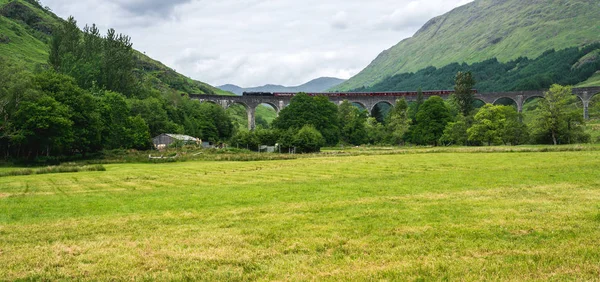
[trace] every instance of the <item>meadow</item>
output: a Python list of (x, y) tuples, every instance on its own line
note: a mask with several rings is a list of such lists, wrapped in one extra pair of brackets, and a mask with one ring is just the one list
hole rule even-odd
[(106, 171), (0, 177), (0, 280), (197, 280), (216, 281), (284, 280), (291, 281), (316, 280), (331, 281), (352, 280), (600, 280), (600, 176), (600, 153), (597, 146), (585, 147), (538, 147), (512, 153), (513, 148), (409, 150), (396, 153), (341, 155), (331, 150), (322, 155), (285, 160), (236, 162), (220, 161), (192, 161), (156, 164), (144, 163), (105, 164)]

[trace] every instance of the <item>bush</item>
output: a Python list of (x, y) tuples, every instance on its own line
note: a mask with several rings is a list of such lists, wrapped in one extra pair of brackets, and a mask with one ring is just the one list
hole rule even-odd
[(321, 147), (325, 146), (325, 140), (322, 134), (316, 129), (310, 125), (305, 125), (294, 137), (293, 145), (296, 147), (296, 152), (301, 153), (305, 153), (320, 152)]
[(247, 149), (250, 150), (257, 151), (259, 146), (260, 141), (259, 139), (254, 132), (246, 131), (240, 131), (234, 135), (231, 139), (231, 146), (237, 148)]

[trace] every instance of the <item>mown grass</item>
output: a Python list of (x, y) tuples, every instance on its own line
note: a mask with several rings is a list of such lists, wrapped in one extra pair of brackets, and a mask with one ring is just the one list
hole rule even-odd
[(600, 274), (600, 249), (597, 244), (600, 233), (600, 151), (585, 150), (558, 152), (469, 153), (450, 152), (310, 158), (282, 161), (240, 162), (183, 162), (163, 164), (106, 164), (107, 171), (0, 178), (0, 278), (8, 280), (185, 280), (326, 280), (597, 280)]
[(23, 169), (6, 170), (4, 171), (0, 170), (0, 177), (16, 176), (27, 175), (42, 174), (65, 173), (71, 173), (83, 171), (106, 171), (105, 167), (101, 165), (82, 166), (70, 165), (61, 165), (59, 166), (50, 166), (42, 168), (34, 169), (27, 168)]

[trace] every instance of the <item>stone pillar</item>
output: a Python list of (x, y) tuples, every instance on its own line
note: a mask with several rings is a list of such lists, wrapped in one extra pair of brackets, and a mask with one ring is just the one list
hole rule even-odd
[(524, 100), (524, 96), (522, 95), (518, 95), (516, 101), (517, 105), (517, 109), (519, 113), (521, 113), (523, 112)]
[(584, 114), (584, 118), (585, 120), (589, 120), (589, 102), (591, 101), (584, 101), (583, 104)]
[(247, 108), (248, 120), (248, 126), (250, 131), (251, 131), (255, 130), (256, 126), (255, 114), (256, 108), (251, 106), (248, 106)]
[(284, 109), (286, 105), (285, 105), (284, 101), (280, 100), (278, 104), (278, 109), (277, 111), (279, 115), (279, 111), (283, 110)]
[(229, 106), (229, 104), (227, 100), (220, 100), (219, 103), (221, 106), (222, 107), (226, 110)]

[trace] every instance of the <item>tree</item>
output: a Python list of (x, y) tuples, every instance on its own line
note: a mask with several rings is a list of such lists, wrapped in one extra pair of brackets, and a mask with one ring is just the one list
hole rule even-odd
[(493, 144), (500, 144), (502, 141), (502, 131), (505, 126), (505, 118), (499, 110), (499, 106), (495, 106), (491, 104), (488, 104), (481, 108), (474, 118), (474, 123), (467, 131), (470, 141), (473, 141), (481, 143), (485, 143), (489, 146)]
[(72, 69), (76, 64), (76, 54), (79, 50), (80, 38), (80, 32), (77, 26), (77, 22), (71, 15), (66, 22), (65, 22), (54, 32), (52, 40), (50, 44), (49, 61), (50, 65), (58, 72), (69, 74), (72, 73)]
[(554, 145), (565, 143), (576, 143), (590, 138), (585, 134), (583, 128), (585, 123), (579, 109), (578, 110), (576, 105), (577, 97), (573, 95), (571, 86), (563, 86), (555, 84), (548, 91), (544, 93), (544, 99), (539, 100), (539, 108), (534, 112), (535, 117), (533, 127), (538, 138), (545, 135), (550, 137)]
[(455, 121), (448, 124), (444, 130), (444, 133), (440, 139), (440, 143), (448, 146), (453, 145), (466, 145), (468, 140), (467, 130), (470, 123), (465, 116), (459, 115), (458, 116)]
[(277, 142), (279, 145), (281, 152), (290, 151), (294, 146), (294, 141), (297, 130), (291, 128), (287, 130), (280, 130), (279, 133), (279, 137)]
[(280, 136), (280, 132), (277, 130), (261, 128), (257, 128), (254, 132), (260, 143), (260, 145), (273, 146), (275, 146)]
[(16, 134), (14, 126), (14, 115), (18, 108), (19, 104), (23, 99), (23, 96), (34, 88), (33, 85), (32, 74), (18, 67), (9, 64), (0, 57), (0, 150), (3, 154), (5, 158), (9, 157), (13, 153), (19, 154), (18, 150), (11, 150), (15, 149), (11, 140), (13, 135)]
[(87, 91), (79, 87), (73, 78), (51, 71), (46, 71), (35, 76), (33, 82), (37, 88), (43, 93), (52, 97), (58, 102), (67, 107), (69, 112), (69, 118), (73, 124), (73, 137), (75, 141), (71, 151), (80, 153), (85, 156), (88, 152), (96, 152), (102, 149), (101, 138), (101, 133), (103, 125), (100, 115), (98, 100)]
[(324, 96), (311, 97), (304, 93), (300, 93), (292, 98), (290, 105), (282, 110), (277, 118), (272, 123), (273, 128), (284, 130), (292, 129), (297, 130), (301, 129), (306, 125), (313, 125), (324, 137), (327, 145), (336, 145), (339, 141), (339, 137), (340, 131), (339, 126), (338, 109), (336, 105), (330, 102), (328, 98)]
[(509, 144), (516, 145), (521, 144), (526, 142), (528, 138), (527, 126), (521, 122), (522, 118), (515, 108), (510, 106), (496, 105), (487, 104), (475, 115), (473, 125), (467, 131), (470, 141), (488, 145)]
[(140, 150), (148, 150), (151, 146), (149, 128), (147, 124), (143, 118), (139, 115), (133, 117), (128, 117), (128, 121), (127, 125), (126, 132), (127, 143), (126, 148), (132, 148)]
[(452, 120), (450, 113), (442, 98), (438, 96), (432, 96), (424, 102), (416, 116), (416, 124), (411, 131), (411, 141), (419, 145), (432, 145), (437, 146), (439, 139), (443, 134), (447, 124)]
[(343, 143), (355, 145), (361, 145), (367, 142), (367, 138), (368, 138), (365, 126), (365, 122), (367, 118), (365, 111), (362, 111), (356, 107), (346, 100), (341, 103), (338, 109), (338, 118), (340, 122), (340, 138)]
[(125, 98), (122, 94), (110, 91), (105, 91), (101, 99), (101, 114), (104, 121), (104, 125), (102, 137), (104, 147), (108, 149), (127, 149), (132, 148), (141, 149), (148, 148), (149, 141), (150, 137), (149, 128), (144, 119), (139, 115), (135, 116), (131, 116), (131, 110)]
[(420, 107), (424, 102), (425, 101), (422, 89), (420, 86), (417, 90), (417, 97), (415, 103), (408, 107), (410, 108), (409, 112), (409, 115), (412, 121), (415, 121), (417, 112), (418, 112)]
[(37, 157), (41, 153), (47, 156), (58, 155), (64, 152), (73, 143), (73, 123), (70, 119), (69, 108), (47, 95), (33, 91), (28, 91), (19, 104), (12, 121), (13, 133), (11, 137), (11, 141), (27, 149), (26, 157), (31, 159)]
[(231, 145), (236, 147), (257, 151), (260, 144), (260, 140), (255, 133), (247, 130), (240, 130), (232, 137), (230, 141)]
[(404, 98), (397, 101), (395, 105), (390, 112), (387, 123), (388, 138), (388, 142), (395, 145), (398, 145), (404, 142), (406, 134), (410, 128), (411, 120), (408, 115), (409, 106)]
[(529, 142), (530, 138), (529, 128), (527, 126), (523, 121), (523, 115), (517, 111), (514, 107), (508, 106), (503, 106), (500, 110), (505, 118), (505, 123), (504, 128), (502, 132), (502, 140), (504, 144), (519, 145)]
[(306, 125), (298, 131), (294, 137), (293, 145), (296, 147), (296, 151), (300, 153), (306, 153), (319, 152), (321, 148), (325, 145), (325, 140), (321, 133), (314, 127), (310, 125)]
[(163, 102), (157, 98), (148, 98), (142, 100), (134, 99), (128, 100), (131, 111), (131, 115), (134, 116), (140, 115), (144, 119), (150, 130), (150, 136), (157, 136), (164, 133), (177, 133), (179, 130), (178, 125), (171, 121), (169, 118)]
[[(204, 140), (208, 140), (214, 142), (218, 142), (228, 140), (233, 135), (234, 129), (232, 121), (223, 108), (217, 105), (209, 103), (201, 103), (199, 107), (200, 116), (199, 117), (202, 135), (201, 138)], [(212, 128), (216, 130), (211, 132)]]
[(117, 34), (114, 29), (109, 29), (105, 37), (101, 37), (98, 28), (94, 25), (85, 27), (82, 33), (77, 26), (77, 22), (72, 16), (56, 30), (50, 46), (49, 62), (55, 71), (75, 78), (79, 86), (88, 89), (97, 85), (101, 88), (121, 93), (130, 96), (135, 90), (135, 79), (133, 75), (134, 61), (132, 44), (130, 38), (122, 34)]
[(455, 93), (454, 93), (456, 100), (460, 113), (464, 116), (468, 116), (473, 109), (474, 97), (472, 90), (475, 84), (475, 81), (473, 77), (471, 72), (458, 72), (455, 79), (455, 88), (454, 86)]
[(106, 36), (103, 41), (103, 50), (101, 66), (101, 78), (100, 85), (106, 87), (106, 89), (130, 95), (133, 90), (134, 79), (133, 74), (134, 63), (133, 58), (133, 49), (130, 37), (122, 34), (116, 34), (115, 29), (109, 29)]
[(383, 124), (379, 123), (376, 118), (372, 117), (369, 117), (365, 123), (365, 128), (367, 133), (368, 143), (371, 144), (383, 144), (386, 140), (387, 135), (386, 128)]

